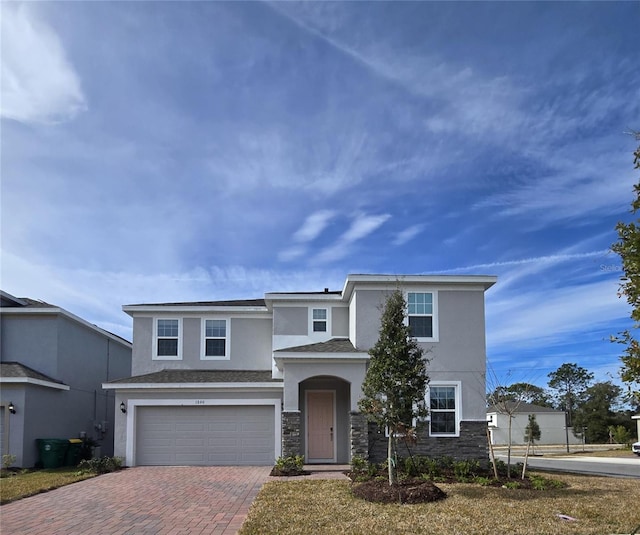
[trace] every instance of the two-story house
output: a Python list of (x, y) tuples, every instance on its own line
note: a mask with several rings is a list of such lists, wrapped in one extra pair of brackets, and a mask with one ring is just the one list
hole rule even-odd
[(103, 382), (131, 375), (132, 344), (122, 338), (96, 326), (60, 307), (30, 298), (18, 298), (0, 290), (0, 454), (16, 455), (15, 466), (33, 467), (38, 459), (37, 438), (70, 439), (83, 435), (98, 440), (103, 455), (113, 455), (114, 394), (101, 389)]
[(272, 464), (279, 455), (304, 454), (307, 463), (348, 463), (354, 454), (384, 459), (383, 433), (370, 426), (357, 408), (371, 348), (378, 339), (381, 314), (387, 295), (398, 288), (406, 294), (408, 324), (430, 360), (429, 418), (420, 424), (419, 453), (486, 460), (485, 371), (486, 364), (484, 306), (484, 292), (497, 281), (493, 276), (349, 275), (341, 291), (266, 293), (263, 299), (250, 300), (126, 305), (122, 309), (133, 317), (133, 377), (102, 385), (116, 392), (115, 454), (125, 457), (127, 465), (163, 465)]

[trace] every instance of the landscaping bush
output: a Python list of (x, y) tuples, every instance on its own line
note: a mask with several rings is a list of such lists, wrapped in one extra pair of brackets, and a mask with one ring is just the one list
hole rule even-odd
[(454, 474), (456, 478), (459, 482), (467, 482), (477, 475), (480, 469), (480, 465), (478, 461), (474, 460), (464, 460), (462, 461), (455, 461), (453, 464), (453, 468)]
[(363, 481), (374, 478), (380, 474), (381, 470), (377, 465), (360, 456), (354, 456), (351, 461), (351, 476), (353, 481)]
[[(420, 480), (432, 483), (472, 483), (482, 486), (543, 490), (549, 490), (565, 487), (561, 482), (534, 474), (528, 475), (524, 480), (507, 478), (507, 464), (498, 461), (498, 468), (499, 478), (495, 480), (492, 470), (487, 466), (483, 467), (478, 460), (456, 460), (450, 457), (434, 458), (422, 456), (415, 456), (398, 462), (398, 481), (404, 485), (419, 485)], [(387, 481), (385, 464), (376, 465), (362, 458), (355, 458), (352, 462), (352, 471), (348, 474), (353, 483), (361, 483), (370, 481), (383, 482)], [(522, 463), (512, 467), (512, 474), (522, 472)]]
[(531, 483), (531, 487), (535, 490), (548, 490), (553, 489), (564, 488), (567, 486), (562, 482), (557, 480), (549, 479), (536, 474), (532, 474), (527, 477)]
[(276, 461), (275, 465), (271, 472), (271, 475), (276, 476), (292, 476), (303, 475), (308, 473), (304, 471), (304, 456), (298, 456), (279, 457)]
[(85, 473), (104, 474), (122, 469), (123, 459), (119, 457), (110, 457), (104, 456), (104, 457), (89, 459), (90, 460), (84, 459), (78, 464), (79, 473)]

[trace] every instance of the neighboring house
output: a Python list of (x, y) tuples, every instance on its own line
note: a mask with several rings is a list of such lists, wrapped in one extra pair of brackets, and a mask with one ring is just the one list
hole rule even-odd
[(78, 438), (82, 432), (100, 442), (102, 454), (113, 455), (113, 438), (114, 408), (113, 393), (102, 391), (102, 382), (130, 375), (132, 346), (129, 342), (94, 325), (56, 306), (26, 298), (17, 298), (5, 292), (0, 292), (0, 453), (16, 455), (15, 466), (33, 467), (38, 459), (37, 438)]
[(492, 276), (439, 276), (349, 275), (341, 291), (266, 293), (263, 299), (248, 300), (126, 305), (122, 309), (133, 317), (133, 377), (104, 384), (104, 389), (116, 391), (115, 455), (126, 457), (126, 465), (207, 465), (242, 464), (271, 465), (278, 456), (304, 455), (307, 463), (348, 463), (355, 454), (378, 460), (386, 457), (384, 435), (369, 425), (357, 408), (371, 348), (378, 339), (381, 313), (387, 295), (399, 287), (408, 301), (408, 322), (421, 346), (428, 350), (431, 406), (430, 418), (420, 425), (422, 432), (416, 453), (487, 459), (485, 404), (485, 341), (484, 292), (497, 281)]
[[(522, 402), (507, 401), (487, 408), (487, 418), (491, 439), (493, 445), (509, 445), (509, 423), (510, 415), (512, 416), (511, 429), (511, 445), (522, 445), (526, 444), (524, 437), (530, 414), (534, 414), (541, 431), (541, 438), (534, 443), (538, 445), (567, 444), (567, 433), (565, 429), (565, 413), (548, 407), (544, 407)], [(582, 444), (582, 439), (575, 437), (571, 427), (568, 431), (569, 444)]]

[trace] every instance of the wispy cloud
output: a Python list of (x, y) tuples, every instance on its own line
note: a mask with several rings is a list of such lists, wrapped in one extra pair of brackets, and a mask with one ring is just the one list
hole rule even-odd
[(320, 210), (313, 213), (306, 218), (301, 228), (296, 231), (291, 239), (295, 244), (278, 253), (278, 258), (282, 261), (291, 261), (302, 256), (307, 252), (307, 248), (306, 244), (316, 239), (323, 231), (336, 214), (334, 210)]
[(309, 242), (317, 238), (326, 227), (331, 219), (335, 216), (335, 212), (331, 210), (320, 210), (308, 216), (303, 225), (293, 236), (294, 241), (304, 243)]
[[(494, 194), (476, 203), (474, 209), (491, 208), (494, 214), (504, 217), (531, 215), (536, 218), (531, 225), (544, 226), (559, 220), (582, 218), (587, 213), (609, 214), (618, 212), (629, 201), (633, 185), (637, 179), (627, 160), (631, 158), (625, 153), (618, 150), (589, 155), (588, 161), (578, 154), (573, 158), (555, 156), (547, 163), (551, 163), (556, 167), (552, 172), (533, 180), (527, 180), (509, 190)], [(608, 176), (601, 176), (604, 168), (608, 168), (607, 175), (616, 177), (615, 181), (607, 180)]]
[(480, 270), (518, 266), (534, 264), (539, 265), (548, 265), (566, 261), (596, 257), (604, 258), (611, 252), (607, 249), (582, 253), (562, 254), (557, 254), (494, 262), (478, 264), (444, 270), (440, 270), (439, 273), (459, 273)]
[(72, 119), (79, 113), (87, 109), (87, 105), (78, 76), (69, 62), (59, 37), (51, 27), (37, 18), (32, 5), (14, 3), (3, 3), (1, 20), (2, 36), (2, 57), (1, 78), (2, 106), (1, 113), (3, 117), (26, 123), (56, 123)]
[(411, 240), (421, 233), (424, 229), (426, 225), (424, 224), (415, 224), (405, 229), (397, 234), (392, 243), (397, 246), (403, 245)]
[(67, 267), (45, 263), (39, 263), (3, 250), (1, 269), (2, 289), (16, 296), (40, 299), (65, 308), (71, 312), (131, 340), (131, 319), (121, 311), (122, 305), (129, 304), (256, 298), (260, 298), (268, 291), (307, 291), (320, 290), (325, 287), (341, 289), (344, 283), (345, 273), (341, 268), (301, 269), (267, 269), (253, 268), (237, 265), (191, 267), (184, 270), (163, 271), (159, 270), (113, 270)]
[(329, 263), (343, 258), (352, 252), (350, 249), (355, 242), (364, 238), (375, 231), (391, 217), (389, 214), (375, 215), (368, 215), (364, 214), (356, 216), (349, 229), (338, 239), (336, 243), (322, 250), (314, 259), (321, 263)]
[(580, 336), (587, 324), (590, 330), (601, 328), (628, 317), (629, 311), (625, 302), (617, 297), (617, 281), (609, 279), (587, 284), (554, 289), (539, 289), (523, 290), (517, 295), (501, 300), (491, 300), (487, 316), (488, 333), (487, 344), (490, 351), (499, 351), (503, 348), (526, 348), (545, 347), (566, 343), (573, 336)]

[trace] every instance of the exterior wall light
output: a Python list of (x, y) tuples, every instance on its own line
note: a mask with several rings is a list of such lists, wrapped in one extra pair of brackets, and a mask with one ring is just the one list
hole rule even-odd
[(13, 402), (9, 402), (8, 409), (11, 414), (15, 414), (16, 412), (15, 406), (14, 406)]
[(126, 409), (125, 403), (123, 402), (121, 402), (120, 407), (120, 409), (123, 414), (127, 412)]

